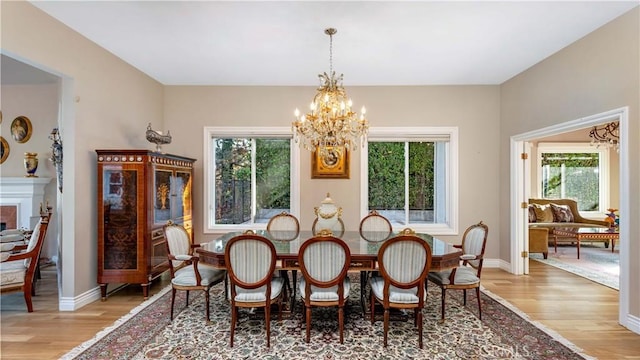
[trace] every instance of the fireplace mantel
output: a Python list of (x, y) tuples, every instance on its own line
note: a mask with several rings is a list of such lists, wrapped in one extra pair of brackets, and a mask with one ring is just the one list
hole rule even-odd
[(23, 228), (32, 229), (39, 218), (40, 212), (40, 205), (45, 206), (44, 193), (45, 187), (53, 178), (29, 177), (0, 177), (0, 205), (5, 206), (16, 206), (17, 210), (17, 228)]

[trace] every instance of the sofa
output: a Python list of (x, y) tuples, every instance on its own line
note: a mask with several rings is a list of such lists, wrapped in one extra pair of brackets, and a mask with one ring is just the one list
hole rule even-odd
[[(576, 238), (570, 237), (561, 237), (554, 233), (555, 228), (605, 227), (609, 227), (609, 223), (604, 221), (588, 219), (581, 216), (578, 210), (576, 201), (569, 199), (532, 199), (529, 199), (529, 253), (543, 253), (544, 258), (547, 259), (549, 241), (553, 241), (555, 245), (559, 241), (569, 241), (574, 242)], [(609, 247), (609, 241), (605, 240), (605, 247)]]

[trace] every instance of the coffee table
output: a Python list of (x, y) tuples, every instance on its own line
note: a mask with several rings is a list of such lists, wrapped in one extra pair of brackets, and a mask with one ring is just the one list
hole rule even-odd
[(574, 238), (577, 244), (577, 258), (580, 259), (580, 242), (584, 240), (593, 241), (604, 241), (602, 242), (610, 241), (612, 253), (614, 251), (615, 245), (615, 241), (619, 239), (619, 233), (617, 228), (593, 227), (589, 228), (585, 227), (580, 227), (576, 228), (554, 228), (553, 231), (555, 252), (557, 252), (557, 237), (565, 237)]

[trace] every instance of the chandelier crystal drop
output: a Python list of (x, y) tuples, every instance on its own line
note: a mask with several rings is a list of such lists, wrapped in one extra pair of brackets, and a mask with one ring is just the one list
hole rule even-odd
[(350, 150), (356, 150), (358, 142), (364, 145), (368, 131), (368, 122), (365, 117), (366, 110), (363, 106), (359, 115), (352, 110), (352, 101), (348, 97), (342, 84), (343, 74), (336, 76), (332, 62), (332, 39), (337, 30), (333, 28), (329, 28), (324, 31), (330, 38), (330, 68), (329, 73), (318, 74), (320, 85), (314, 98), (310, 105), (310, 112), (302, 115), (297, 108), (294, 113), (296, 119), (292, 124), (293, 137), (296, 143), (300, 142), (302, 146), (311, 151), (319, 150), (321, 154), (326, 152), (330, 148), (343, 146)]
[(619, 150), (619, 122), (611, 122), (601, 126), (594, 126), (588, 135), (591, 139), (591, 145), (596, 147), (605, 146), (609, 148), (615, 147), (618, 152)]

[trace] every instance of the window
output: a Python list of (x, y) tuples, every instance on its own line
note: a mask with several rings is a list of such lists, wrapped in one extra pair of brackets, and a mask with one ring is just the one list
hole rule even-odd
[(609, 154), (607, 148), (596, 148), (586, 144), (539, 143), (538, 148), (538, 192), (542, 198), (569, 198), (577, 201), (578, 210), (582, 212), (604, 212), (608, 206), (608, 176), (609, 172), (608, 163)]
[(457, 171), (457, 128), (371, 128), (368, 141), (363, 150), (361, 171), (362, 177), (362, 216), (375, 209), (389, 219), (395, 229), (410, 227), (417, 231), (426, 231), (435, 235), (450, 235), (457, 234), (457, 220), (458, 216), (457, 201), (458, 186)]
[(290, 128), (264, 128), (260, 129), (226, 128), (205, 128), (207, 149), (205, 155), (205, 183), (207, 218), (205, 232), (234, 230), (251, 228), (256, 229), (263, 228), (271, 217), (283, 211), (297, 214), (299, 206), (299, 191), (293, 191), (299, 188), (298, 165), (291, 166), (298, 163), (299, 147), (293, 144)]

